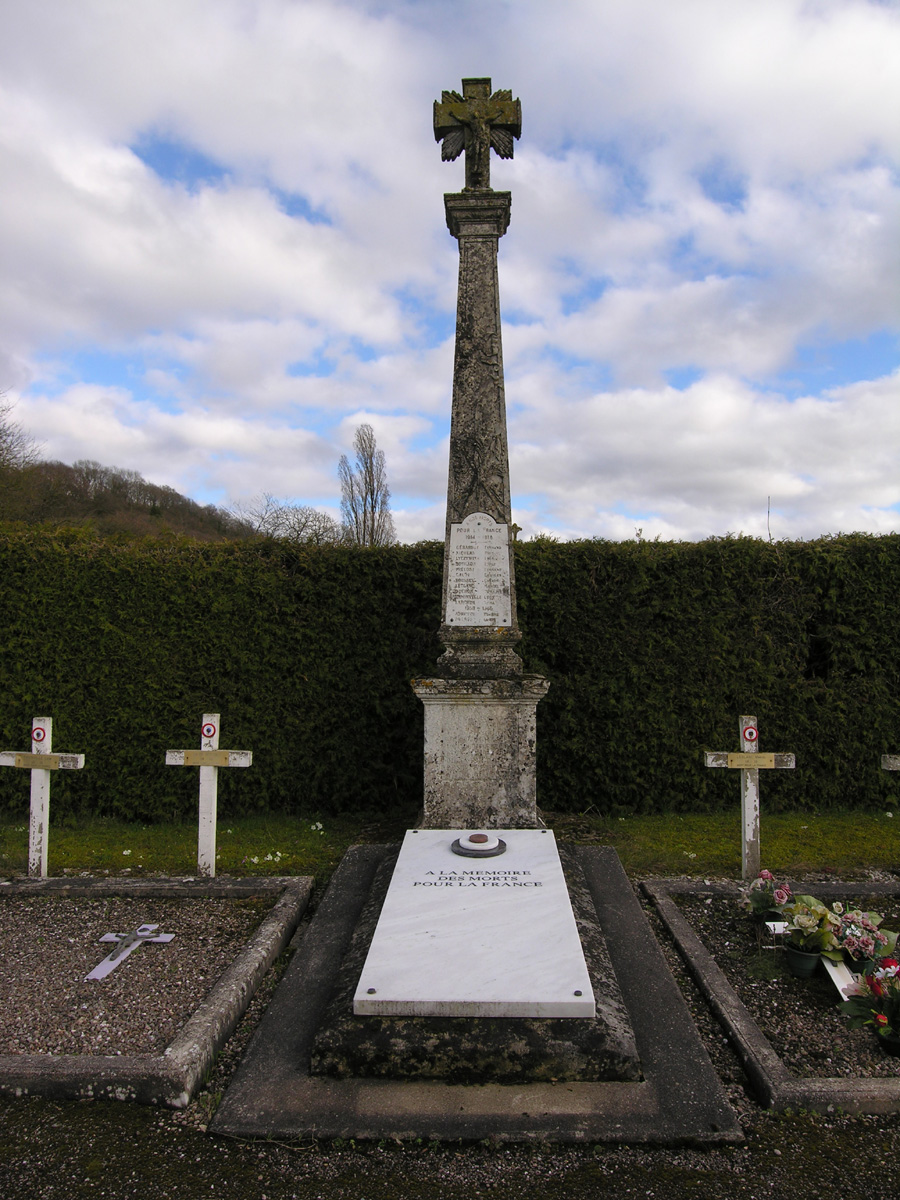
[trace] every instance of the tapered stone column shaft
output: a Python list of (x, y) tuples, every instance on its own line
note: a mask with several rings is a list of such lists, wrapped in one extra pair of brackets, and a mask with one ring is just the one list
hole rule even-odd
[[(445, 649), (439, 667), (450, 676), (468, 678), (507, 678), (521, 675), (522, 665), (514, 647), (520, 639), (516, 607), (514, 563), (510, 535), (511, 511), (497, 255), (499, 239), (509, 226), (511, 202), (510, 193), (487, 191), (444, 195), (448, 228), (459, 243), (459, 284), (451, 420), (441, 636)], [(477, 595), (460, 541), (466, 536), (473, 553), (487, 544), (485, 574), (477, 576), (482, 594)], [(482, 514), (491, 519), (479, 525), (473, 514)], [(466, 531), (459, 528), (471, 517)]]

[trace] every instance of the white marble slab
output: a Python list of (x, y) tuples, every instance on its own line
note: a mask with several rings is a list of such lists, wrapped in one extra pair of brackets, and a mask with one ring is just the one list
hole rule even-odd
[(489, 514), (477, 512), (466, 517), (463, 522), (451, 524), (449, 537), (447, 597), (445, 618), (446, 624), (458, 627), (487, 626), (497, 627), (510, 626), (512, 621), (510, 578), (508, 524), (496, 522)]
[(550, 830), (493, 830), (507, 845), (506, 852), (496, 857), (472, 858), (453, 854), (451, 844), (466, 832), (424, 829), (406, 834), (354, 999), (354, 1014), (510, 1017), (595, 1017), (595, 1002), (553, 834)]

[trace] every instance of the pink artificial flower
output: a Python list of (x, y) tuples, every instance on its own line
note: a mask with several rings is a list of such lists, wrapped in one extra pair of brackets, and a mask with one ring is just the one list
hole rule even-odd
[(791, 892), (788, 885), (783, 885), (774, 890), (773, 899), (776, 905), (783, 906), (789, 902), (791, 896)]
[(762, 880), (769, 881), (774, 881), (774, 877), (771, 872), (766, 869), (759, 870), (758, 878)]

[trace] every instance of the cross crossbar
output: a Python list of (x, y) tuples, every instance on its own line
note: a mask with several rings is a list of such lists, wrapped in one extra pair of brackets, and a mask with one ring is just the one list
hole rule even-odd
[(2, 751), (0, 755), (0, 766), (10, 766), (21, 769), (39, 770), (56, 770), (63, 769), (67, 770), (80, 769), (84, 767), (85, 756), (77, 754), (25, 753)]
[(180, 765), (188, 767), (220, 767), (245, 768), (252, 765), (252, 751), (207, 750), (166, 751), (166, 765)]
[(795, 755), (791, 753), (768, 753), (743, 751), (745, 752), (705, 752), (706, 766), (745, 770), (774, 769), (793, 769), (795, 765)]

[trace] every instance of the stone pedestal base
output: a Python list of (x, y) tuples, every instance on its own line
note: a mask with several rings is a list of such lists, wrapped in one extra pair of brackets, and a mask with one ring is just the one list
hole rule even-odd
[(447, 829), (531, 828), (541, 825), (537, 814), (535, 772), (536, 706), (549, 689), (549, 681), (536, 675), (514, 679), (413, 679), (412, 687), (425, 706), (424, 794), (423, 827)]

